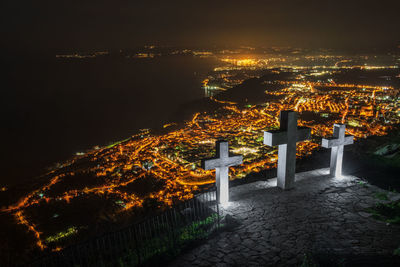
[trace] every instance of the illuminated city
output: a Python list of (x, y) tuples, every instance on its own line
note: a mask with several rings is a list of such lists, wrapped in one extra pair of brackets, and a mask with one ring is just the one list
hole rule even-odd
[[(233, 153), (242, 154), (245, 162), (240, 166), (231, 168), (232, 179), (240, 179), (249, 174), (276, 167), (277, 159), (277, 149), (262, 145), (262, 134), (264, 130), (274, 129), (278, 127), (278, 119), (280, 110), (294, 110), (300, 113), (299, 125), (311, 127), (313, 140), (298, 144), (297, 157), (304, 157), (319, 149), (321, 137), (332, 135), (333, 123), (344, 123), (348, 125), (346, 131), (357, 139), (384, 135), (400, 122), (400, 108), (399, 87), (379, 85), (375, 83), (342, 83), (339, 78), (349, 69), (365, 72), (379, 70), (399, 72), (397, 66), (347, 66), (339, 67), (337, 62), (331, 67), (310, 67), (268, 66), (269, 62), (250, 59), (230, 59), (222, 58), (221, 63), (224, 67), (216, 67), (203, 82), (203, 87), (209, 87), (210, 80), (222, 82), (214, 87), (217, 92), (224, 92), (208, 99), (219, 106), (213, 111), (195, 113), (189, 122), (165, 124), (162, 133), (154, 133), (148, 128), (123, 141), (104, 147), (97, 147), (84, 153), (80, 153), (45, 175), (45, 183), (16, 202), (0, 210), (14, 216), (17, 223), (26, 227), (27, 235), (34, 235), (36, 246), (42, 250), (50, 249), (59, 250), (63, 248), (63, 238), (73, 235), (78, 235), (86, 230), (87, 226), (83, 220), (70, 220), (67, 226), (57, 219), (70, 204), (77, 208), (92, 199), (92, 204), (106, 202), (108, 206), (106, 214), (95, 214), (108, 218), (103, 220), (119, 221), (123, 216), (134, 216), (147, 202), (158, 208), (192, 198), (193, 194), (214, 183), (214, 171), (205, 171), (200, 168), (200, 158), (213, 156), (215, 141), (222, 138), (228, 140)], [(254, 75), (263, 95), (264, 102), (258, 101), (254, 104), (251, 100), (238, 103), (229, 94), (229, 89), (244, 81), (235, 77), (240, 73), (244, 74), (254, 69), (267, 75)], [(240, 93), (246, 98), (248, 93), (244, 91)], [(211, 51), (200, 55), (210, 55)]]
[(398, 0), (332, 1), (301, 0), (263, 1), (18, 1), (6, 0), (2, 7), (1, 41), (2, 83), (1, 105), (2, 126), (0, 201), (0, 267), (23, 266), (39, 267), (46, 266), (171, 266), (341, 266), (345, 267), (400, 266), (400, 26)]

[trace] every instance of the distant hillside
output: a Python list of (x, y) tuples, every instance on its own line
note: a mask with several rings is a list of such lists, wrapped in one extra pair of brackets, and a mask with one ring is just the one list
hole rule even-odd
[[(273, 100), (279, 99), (279, 96), (272, 96), (265, 94), (265, 91), (275, 91), (284, 88), (284, 85), (272, 83), (275, 81), (289, 80), (293, 79), (293, 74), (286, 72), (277, 73), (273, 70), (267, 71), (265, 75), (259, 78), (253, 78), (246, 80), (241, 84), (220, 93), (213, 97), (219, 101), (225, 101), (234, 102), (241, 106), (251, 104), (261, 104)], [(216, 102), (209, 98), (204, 98), (182, 105), (179, 110), (172, 120), (177, 121), (188, 120), (197, 112), (213, 111), (226, 104)]]

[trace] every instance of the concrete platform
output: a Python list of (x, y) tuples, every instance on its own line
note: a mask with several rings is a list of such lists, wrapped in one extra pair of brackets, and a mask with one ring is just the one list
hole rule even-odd
[(300, 266), (304, 258), (304, 253), (344, 255), (391, 255), (394, 249), (400, 246), (400, 226), (388, 224), (371, 218), (365, 209), (383, 201), (376, 199), (376, 193), (385, 192), (391, 201), (400, 199), (400, 194), (386, 191), (371, 185), (354, 176), (344, 176), (340, 178), (332, 178), (328, 176), (329, 169), (321, 169), (313, 171), (296, 174), (296, 186), (293, 190), (284, 191), (276, 187), (276, 179), (251, 183), (231, 188), (231, 202), (221, 209), (227, 220), (238, 224), (235, 228), (221, 233), (189, 252), (180, 256), (170, 264), (173, 266)]

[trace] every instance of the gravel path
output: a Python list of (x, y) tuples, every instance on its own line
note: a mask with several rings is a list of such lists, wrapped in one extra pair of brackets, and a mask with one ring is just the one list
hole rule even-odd
[(392, 254), (394, 249), (400, 246), (400, 226), (387, 224), (373, 219), (369, 214), (364, 212), (365, 208), (372, 206), (379, 202), (384, 202), (376, 198), (376, 192), (386, 192), (390, 200), (400, 199), (400, 194), (385, 191), (362, 181), (358, 178), (353, 176), (346, 176), (340, 179), (329, 178), (327, 174), (328, 168), (296, 174), (296, 188), (288, 191), (283, 191), (275, 187), (276, 179), (256, 182), (231, 188), (231, 201), (228, 207), (222, 208), (222, 212), (228, 225), (237, 224), (234, 228), (218, 234), (198, 247), (180, 256), (172, 262), (171, 266), (300, 266), (306, 253), (321, 254), (326, 253), (337, 255), (387, 255)]

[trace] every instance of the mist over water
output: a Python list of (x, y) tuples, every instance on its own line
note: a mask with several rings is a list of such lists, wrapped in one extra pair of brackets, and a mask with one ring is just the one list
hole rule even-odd
[(4, 176), (0, 177), (0, 186), (10, 186), (26, 182), (38, 175), (45, 173), (47, 167), (71, 157), (74, 153), (86, 150), (96, 145), (103, 145), (126, 138), (143, 128), (153, 128), (174, 120), (173, 116), (182, 104), (204, 97), (204, 93), (201, 89), (201, 81), (217, 63), (215, 59), (196, 58), (191, 56), (178, 56), (149, 59), (130, 59), (109, 56), (91, 59), (42, 59), (38, 60), (16, 59), (9, 60), (2, 93), (1, 107), (4, 120), (5, 136), (3, 140), (2, 167)]

